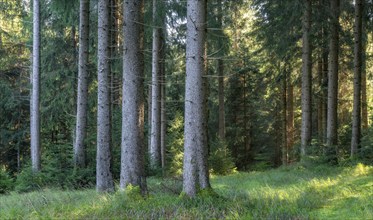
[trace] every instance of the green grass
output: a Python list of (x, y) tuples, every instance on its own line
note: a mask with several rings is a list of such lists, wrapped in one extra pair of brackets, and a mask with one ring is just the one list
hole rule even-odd
[(212, 178), (212, 187), (219, 196), (209, 196), (203, 195), (196, 199), (187, 199), (179, 196), (182, 181), (174, 179), (163, 180), (152, 178), (148, 180), (149, 190), (149, 196), (145, 199), (118, 191), (112, 194), (98, 194), (92, 189), (77, 191), (65, 191), (48, 189), (22, 194), (14, 193), (0, 196), (0, 219), (103, 219), (206, 219), (226, 218), (231, 219), (368, 219), (373, 219), (373, 167), (359, 164), (353, 167), (341, 168), (322, 166), (306, 168), (300, 165), (295, 165), (262, 172), (238, 173), (228, 176)]

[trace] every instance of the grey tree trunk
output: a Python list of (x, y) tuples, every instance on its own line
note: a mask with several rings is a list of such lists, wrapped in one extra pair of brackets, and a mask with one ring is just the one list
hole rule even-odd
[(338, 117), (337, 113), (338, 103), (338, 74), (339, 40), (339, 5), (340, 5), (339, 0), (330, 0), (331, 15), (330, 32), (329, 52), (328, 83), (328, 98), (327, 121), (327, 147), (336, 146), (338, 141), (337, 128), (338, 128), (337, 121)]
[(161, 2), (157, 0), (153, 0), (153, 26), (152, 53), (152, 93), (151, 130), (151, 141), (149, 150), (150, 158), (150, 164), (153, 169), (158, 169), (161, 165), (161, 155), (160, 142), (161, 122), (160, 124), (161, 116), (161, 108), (160, 97), (161, 93), (160, 86), (160, 51), (161, 47), (160, 36), (161, 29), (159, 25), (159, 14), (158, 6)]
[(110, 28), (109, 21), (109, 1), (103, 0), (99, 0), (98, 5), (98, 99), (97, 122), (97, 141), (96, 176), (96, 188), (98, 192), (113, 191), (114, 187), (111, 171), (111, 136), (110, 132), (111, 128), (110, 121), (110, 91), (109, 86), (110, 64), (109, 60), (110, 52), (109, 44), (110, 44), (109, 32)]
[(123, 87), (122, 110), (122, 130), (121, 153), (121, 163), (120, 188), (124, 189), (130, 184), (134, 186), (139, 186), (144, 194), (146, 188), (146, 184), (144, 170), (144, 109), (143, 84), (144, 70), (143, 43), (143, 0), (125, 0), (123, 8), (124, 23), (123, 30), (124, 34), (123, 55)]
[(366, 56), (364, 55), (366, 52), (366, 46), (364, 46), (363, 53), (363, 61), (361, 85), (361, 93), (362, 117), (362, 129), (364, 130), (368, 129), (369, 125), (368, 121), (368, 110), (367, 91), (367, 80), (366, 61)]
[(303, 44), (302, 67), (302, 115), (301, 138), (301, 157), (303, 157), (308, 153), (306, 152), (308, 145), (309, 147), (311, 141), (312, 125), (312, 109), (311, 94), (312, 84), (311, 80), (312, 76), (312, 53), (310, 36), (312, 7), (311, 0), (306, 0), (305, 2), (303, 20)]
[(323, 140), (323, 104), (324, 98), (322, 93), (323, 85), (323, 70), (322, 55), (319, 56), (317, 63), (317, 78), (318, 86), (320, 90), (319, 96), (317, 98), (317, 129), (318, 139), (321, 144)]
[[(219, 122), (218, 126), (219, 126), (218, 130), (219, 138), (222, 140), (226, 139), (225, 138), (225, 112), (224, 91), (224, 62), (222, 59), (218, 59), (218, 70), (217, 68), (218, 76), (218, 90), (219, 110), (219, 118), (218, 122)], [(222, 5), (222, 1), (220, 0), (218, 2), (218, 13), (217, 17), (218, 21), (219, 28), (223, 28), (222, 12), (223, 10)], [(219, 50), (222, 50), (223, 44), (222, 45), (222, 41), (219, 37), (218, 46)], [(222, 57), (223, 56), (223, 52), (218, 54)]]
[[(322, 66), (323, 64), (322, 71), (322, 86), (321, 90), (322, 102), (322, 143), (326, 143), (327, 125), (327, 112), (328, 106), (327, 102), (328, 92), (328, 67), (329, 59), (328, 57), (329, 55), (327, 38), (326, 34), (323, 34), (323, 38), (324, 44), (322, 58)], [(327, 30), (323, 30), (324, 33)]]
[(218, 62), (218, 77), (219, 75), (218, 87), (219, 107), (219, 138), (222, 140), (226, 139), (225, 138), (225, 112), (224, 93), (224, 63), (222, 59), (219, 59)]
[[(202, 123), (203, 127), (202, 132), (203, 130), (202, 137), (202, 148), (197, 148), (196, 154), (197, 156), (197, 171), (199, 179), (199, 188), (202, 189), (210, 188), (209, 176), (208, 169), (208, 153), (210, 150), (209, 144), (208, 127), (208, 122), (209, 114), (207, 106), (208, 104), (209, 85), (208, 78), (202, 75), (202, 86), (203, 90), (202, 97), (203, 95), (202, 116), (203, 120)], [(206, 75), (208, 72), (208, 43), (205, 39), (204, 48), (204, 71), (203, 75)], [(205, 17), (207, 13), (207, 1), (205, 1)], [(205, 28), (207, 31), (207, 26)]]
[(160, 67), (161, 79), (160, 83), (161, 91), (161, 121), (161, 132), (160, 137), (161, 157), (161, 166), (163, 170), (165, 169), (165, 165), (166, 157), (165, 153), (166, 151), (166, 132), (167, 128), (166, 107), (166, 78), (165, 73), (166, 75), (165, 54), (166, 46), (165, 37), (165, 33), (161, 31), (161, 38), (160, 36), (161, 46), (161, 50)]
[(289, 72), (288, 80), (287, 85), (287, 133), (288, 131), (287, 140), (287, 153), (288, 153), (287, 158), (287, 162), (288, 164), (291, 160), (290, 156), (291, 148), (293, 147), (294, 143), (294, 87), (291, 81), (291, 72)]
[(86, 133), (87, 117), (88, 90), (88, 65), (89, 43), (89, 0), (80, 0), (80, 13), (79, 36), (79, 55), (78, 74), (77, 105), (76, 128), (74, 148), (74, 165), (77, 167), (85, 167), (85, 153), (84, 142)]
[(355, 14), (354, 47), (354, 91), (352, 119), (352, 128), (351, 151), (351, 158), (357, 153), (358, 148), (360, 144), (361, 130), (361, 89), (362, 67), (362, 15), (364, 4), (364, 0), (355, 0)]
[(186, 65), (185, 105), (184, 150), (183, 177), (183, 190), (188, 197), (195, 197), (197, 192), (197, 187), (202, 189), (210, 186), (205, 181), (209, 179), (205, 172), (207, 163), (203, 160), (207, 151), (207, 146), (205, 142), (206, 129), (204, 115), (205, 117), (205, 92), (203, 74), (204, 76), (204, 51), (206, 24), (205, 0), (198, 1), (188, 0), (187, 3), (187, 32)]
[(150, 152), (151, 140), (151, 133), (152, 115), (152, 85), (150, 81), (150, 84), (147, 84), (148, 88), (147, 105), (147, 113), (148, 118), (147, 119), (148, 127), (147, 147), (145, 150), (147, 150), (147, 152)]
[(287, 103), (287, 90), (288, 72), (287, 65), (285, 65), (283, 82), (282, 89), (282, 100), (283, 104), (282, 115), (282, 121), (283, 135), (283, 139), (282, 148), (279, 154), (279, 156), (281, 156), (282, 157), (278, 159), (281, 160), (282, 160), (282, 164), (285, 165), (287, 165), (288, 159), (288, 155), (289, 155), (287, 146), (288, 142), (288, 130), (287, 123), (288, 125), (287, 114), (287, 108), (288, 110)]
[(33, 172), (39, 172), (41, 169), (41, 162), (40, 129), (40, 103), (39, 99), (40, 95), (40, 37), (40, 4), (39, 0), (33, 0), (33, 42), (32, 65), (32, 90), (30, 106), (31, 108), (30, 128), (31, 140), (31, 152), (32, 168)]
[(366, 17), (366, 13), (362, 13), (364, 14), (362, 24), (363, 37), (362, 38), (362, 66), (361, 93), (361, 97), (362, 113), (361, 111), (362, 117), (362, 129), (364, 130), (368, 129), (368, 111), (367, 92), (367, 78), (366, 61), (367, 55), (366, 57), (367, 49), (367, 39), (368, 37), (366, 29), (366, 25), (367, 21)]

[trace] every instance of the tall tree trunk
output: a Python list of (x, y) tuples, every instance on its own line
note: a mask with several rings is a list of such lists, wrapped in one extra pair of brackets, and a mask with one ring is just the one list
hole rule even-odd
[(287, 85), (287, 130), (288, 134), (287, 141), (287, 154), (288, 152), (287, 159), (287, 163), (289, 163), (291, 158), (289, 156), (290, 151), (294, 144), (294, 87), (291, 81), (291, 75), (289, 71), (289, 73)]
[(195, 197), (197, 192), (197, 188), (205, 188), (210, 186), (208, 185), (201, 185), (201, 180), (208, 180), (208, 176), (199, 176), (202, 174), (201, 170), (206, 169), (206, 167), (200, 167), (206, 165), (200, 163), (199, 159), (205, 158), (206, 145), (204, 135), (206, 135), (205, 128), (206, 130), (204, 114), (205, 106), (204, 87), (205, 85), (203, 77), (204, 73), (204, 52), (206, 23), (206, 13), (205, 9), (206, 5), (206, 0), (197, 1), (189, 0), (187, 2), (187, 32), (186, 65), (185, 107), (184, 148), (183, 179), (183, 191), (190, 197)]
[(222, 140), (226, 139), (225, 138), (225, 113), (224, 94), (224, 63), (222, 59), (219, 59), (218, 62), (218, 80), (219, 80), (218, 84), (218, 88), (219, 106), (219, 138)]
[[(321, 36), (320, 36), (322, 44), (320, 45), (322, 46), (321, 51), (321, 69), (320, 82), (319, 80), (320, 86), (320, 122), (320, 132), (319, 130), (320, 143), (326, 143), (327, 118), (327, 114), (328, 80), (328, 63), (329, 57), (328, 59), (329, 54), (328, 43), (328, 31), (326, 22), (322, 22), (321, 32)], [(328, 8), (328, 6), (329, 0), (321, 0), (319, 10), (323, 10), (323, 8)]]
[(363, 12), (364, 0), (355, 0), (355, 20), (354, 43), (354, 89), (353, 114), (352, 128), (351, 151), (351, 157), (353, 157), (357, 152), (360, 143), (361, 129), (361, 85), (362, 63), (362, 16)]
[(153, 0), (153, 27), (152, 63), (152, 93), (151, 130), (151, 144), (149, 149), (150, 151), (150, 164), (153, 169), (158, 169), (161, 165), (161, 160), (160, 137), (160, 120), (161, 116), (160, 101), (160, 92), (161, 94), (160, 85), (160, 48), (161, 50), (160, 32), (162, 31), (159, 24), (160, 16), (161, 15), (157, 14), (161, 12), (158, 8), (160, 1), (156, 0)]
[(39, 99), (40, 95), (40, 4), (39, 0), (34, 0), (33, 3), (33, 49), (32, 58), (32, 81), (31, 108), (30, 129), (31, 139), (31, 152), (32, 168), (33, 172), (39, 172), (41, 169), (41, 162), (40, 129), (40, 109), (39, 111), (40, 103)]
[(122, 132), (120, 188), (125, 189), (129, 184), (140, 187), (144, 194), (146, 190), (146, 185), (144, 163), (144, 109), (143, 84), (144, 70), (143, 41), (144, 33), (143, 26), (144, 4), (143, 0), (125, 0), (123, 7), (124, 24), (123, 29), (124, 36), (123, 53), (123, 87), (122, 110)]
[(111, 144), (110, 123), (110, 93), (109, 88), (110, 60), (110, 50), (109, 45), (110, 41), (109, 34), (110, 27), (109, 22), (109, 2), (105, 0), (99, 0), (98, 5), (98, 99), (97, 122), (97, 147), (96, 170), (96, 188), (98, 192), (107, 191), (113, 191), (114, 187), (111, 169), (111, 149), (110, 142)]
[(166, 46), (165, 35), (165, 31), (161, 31), (161, 39), (160, 68), (160, 72), (161, 78), (160, 76), (161, 98), (161, 122), (160, 120), (161, 126), (160, 142), (161, 152), (161, 166), (164, 172), (165, 167), (166, 155), (165, 156), (166, 148), (166, 134), (167, 128), (166, 107), (166, 75), (165, 54)]
[(310, 36), (311, 22), (312, 7), (311, 0), (306, 0), (305, 2), (303, 20), (303, 38), (302, 73), (302, 115), (301, 138), (301, 157), (306, 156), (307, 152), (307, 147), (310, 145), (312, 132), (312, 104), (311, 100), (312, 88), (312, 84), (311, 80), (312, 76), (312, 52)]
[[(282, 153), (280, 156), (282, 155), (282, 164), (285, 165), (287, 164), (288, 158), (288, 151), (287, 147), (288, 141), (287, 119), (287, 75), (287, 67), (285, 66), (283, 82), (282, 89), (282, 102), (283, 106), (282, 113), (282, 122), (283, 134)], [(280, 157), (279, 161), (280, 163), (280, 159), (281, 159)]]
[(317, 98), (317, 130), (318, 140), (321, 144), (323, 141), (323, 106), (324, 102), (323, 89), (323, 63), (322, 56), (321, 54), (317, 62), (317, 75), (319, 92)]
[(337, 122), (338, 118), (338, 77), (339, 43), (339, 7), (340, 3), (339, 0), (330, 0), (331, 15), (330, 32), (329, 52), (328, 83), (328, 98), (327, 121), (327, 146), (337, 146), (338, 136), (337, 130), (338, 128)]
[(247, 169), (251, 159), (252, 136), (252, 134), (251, 112), (250, 104), (248, 102), (249, 93), (248, 90), (248, 80), (246, 74), (243, 74), (243, 81), (242, 79), (243, 85), (243, 90), (242, 94), (243, 104), (243, 120), (244, 126), (243, 124), (244, 130), (243, 134), (244, 138), (244, 153), (243, 155), (245, 159), (244, 160), (243, 165), (245, 169)]
[[(210, 151), (209, 138), (208, 128), (209, 112), (208, 106), (209, 86), (208, 78), (203, 75), (207, 75), (209, 70), (208, 61), (208, 42), (204, 39), (204, 57), (203, 55), (204, 63), (204, 69), (202, 79), (202, 89), (203, 87), (202, 94), (203, 99), (202, 110), (202, 118), (204, 119), (202, 123), (203, 127), (202, 132), (203, 130), (202, 136), (203, 140), (202, 141), (201, 149), (197, 148), (196, 155), (197, 153), (197, 170), (199, 178), (199, 188), (202, 189), (210, 188), (209, 176), (208, 165), (208, 156)], [(204, 13), (205, 19), (206, 22), (207, 8), (207, 1), (205, 1)], [(205, 23), (205, 38), (206, 36), (207, 26)]]
[[(225, 138), (225, 113), (224, 92), (224, 62), (221, 58), (223, 55), (223, 53), (219, 53), (220, 57), (221, 56), (218, 60), (218, 66), (217, 70), (218, 74), (218, 90), (219, 110), (219, 122), (218, 126), (219, 132), (218, 131), (219, 137), (222, 140), (226, 139)], [(218, 16), (217, 14), (218, 21), (218, 25), (221, 29), (223, 27), (222, 14), (223, 9), (222, 8), (222, 1), (220, 0), (218, 2)], [(222, 46), (222, 41), (219, 37), (218, 45), (218, 49), (222, 51), (223, 44)]]
[(151, 133), (152, 115), (152, 82), (151, 82), (146, 86), (148, 86), (147, 106), (147, 125), (148, 125), (147, 128), (148, 135), (147, 140), (147, 147), (146, 152), (150, 152), (151, 143), (151, 139), (152, 133)]
[(89, 43), (89, 0), (81, 0), (80, 4), (79, 45), (78, 83), (77, 96), (77, 105), (76, 128), (74, 150), (74, 165), (77, 167), (85, 167), (85, 156), (84, 141), (86, 133), (87, 120), (88, 86), (88, 65)]
[(362, 113), (361, 111), (362, 117), (362, 127), (364, 130), (368, 129), (368, 112), (367, 91), (367, 80), (366, 63), (367, 43), (367, 37), (368, 39), (366, 28), (366, 14), (364, 13), (362, 24), (362, 30), (363, 34), (362, 41), (362, 64), (361, 93), (361, 97)]

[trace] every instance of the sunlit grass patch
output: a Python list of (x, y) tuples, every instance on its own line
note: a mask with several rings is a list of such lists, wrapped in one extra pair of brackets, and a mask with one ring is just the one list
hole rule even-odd
[(179, 196), (182, 189), (182, 180), (178, 178), (163, 179), (155, 178), (149, 178), (148, 183), (149, 195), (145, 198), (139, 198), (130, 194), (119, 191), (109, 194), (97, 194), (94, 189), (75, 191), (66, 191), (47, 189), (24, 194), (12, 193), (8, 195), (0, 196), (0, 217), (7, 219), (50, 219), (54, 218), (77, 219), (209, 219), (329, 219), (373, 219), (373, 186), (372, 167), (361, 164), (352, 167), (343, 168), (322, 166), (314, 167), (305, 167), (301, 165), (296, 165), (267, 171), (246, 173), (241, 172), (226, 176), (215, 176), (212, 180), (212, 186), (216, 194), (207, 194), (194, 199), (187, 199)]

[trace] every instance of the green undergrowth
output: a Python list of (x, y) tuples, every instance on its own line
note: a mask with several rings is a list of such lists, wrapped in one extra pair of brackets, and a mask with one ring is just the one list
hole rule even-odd
[(120, 191), (110, 194), (99, 194), (93, 189), (74, 191), (66, 191), (47, 189), (23, 194), (15, 193), (0, 196), (0, 215), (2, 219), (48, 219), (52, 218), (73, 219), (199, 219), (216, 219), (220, 218), (237, 219), (373, 219), (373, 167), (359, 164), (349, 168), (320, 166), (306, 167), (299, 165), (295, 165), (267, 171), (246, 173), (239, 172), (228, 176), (217, 176), (212, 178), (212, 185), (214, 192), (200, 192), (198, 198), (190, 199), (180, 196), (182, 185), (181, 179), (169, 179), (163, 180), (151, 177), (148, 181), (148, 188), (149, 194), (144, 198)]

